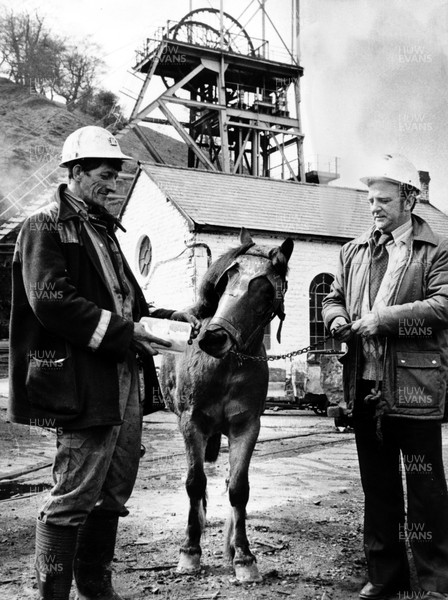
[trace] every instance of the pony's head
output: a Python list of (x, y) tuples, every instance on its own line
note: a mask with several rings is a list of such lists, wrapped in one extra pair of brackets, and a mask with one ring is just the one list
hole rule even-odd
[(287, 265), (293, 250), (293, 241), (288, 237), (281, 246), (272, 248), (256, 245), (247, 231), (243, 229), (240, 236), (241, 246), (228, 252), (214, 263), (207, 274), (200, 290), (203, 303), (212, 317), (199, 338), (199, 345), (202, 350), (217, 358), (222, 358), (228, 354), (230, 350), (249, 351), (262, 340), (264, 328), (276, 315), (284, 320), (284, 297), (286, 290)]

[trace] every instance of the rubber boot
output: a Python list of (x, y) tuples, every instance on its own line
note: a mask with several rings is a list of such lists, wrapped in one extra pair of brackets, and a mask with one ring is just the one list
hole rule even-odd
[(74, 564), (74, 571), (79, 600), (124, 600), (112, 587), (112, 563), (114, 555), (118, 522), (118, 515), (92, 511), (84, 525), (79, 528), (77, 546)]
[(36, 560), (35, 564), (39, 594), (39, 600), (69, 600), (70, 591), (73, 574), (73, 560), (76, 548), (77, 534), (77, 527), (70, 527), (50, 525), (38, 520), (36, 527)]

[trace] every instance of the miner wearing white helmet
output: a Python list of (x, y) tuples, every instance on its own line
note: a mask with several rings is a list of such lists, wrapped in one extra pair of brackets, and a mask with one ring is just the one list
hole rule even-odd
[(79, 129), (68, 136), (63, 146), (60, 167), (66, 167), (72, 163), (81, 159), (96, 158), (121, 161), (126, 160), (133, 160), (132, 157), (128, 156), (121, 152), (118, 142), (114, 136), (107, 130), (97, 126), (87, 126)]
[[(116, 182), (124, 160), (133, 160), (122, 152), (116, 139), (108, 130), (88, 125), (68, 136), (63, 148), (61, 166), (68, 169), (68, 183), (59, 186), (51, 203), (26, 220), (18, 237), (13, 260), (13, 286), (10, 333), (10, 384), (9, 419), (27, 425), (57, 428), (57, 448), (53, 468), (54, 487), (39, 511), (36, 529), (36, 569), (40, 600), (68, 600), (74, 571), (79, 600), (119, 600), (123, 598), (112, 588), (111, 573), (119, 517), (128, 515), (125, 505), (133, 489), (141, 451), (142, 414), (150, 411), (153, 390), (159, 389), (152, 357), (157, 353), (152, 344), (171, 345), (147, 333), (139, 320), (150, 313), (142, 292), (121, 250), (114, 232), (117, 221), (107, 210), (110, 194), (116, 191)], [(151, 310), (151, 316), (186, 321), (193, 325), (193, 337), (198, 333), (198, 321), (187, 313), (161, 309)], [(141, 403), (137, 354), (143, 362), (146, 396)]]
[[(448, 412), (445, 403), (448, 369), (448, 240), (434, 233), (426, 222), (412, 212), (421, 187), (417, 170), (408, 159), (400, 155), (389, 154), (382, 157), (361, 180), (368, 188), (367, 200), (374, 220), (371, 229), (342, 247), (338, 269), (330, 292), (323, 302), (323, 315), (326, 326), (336, 337), (347, 343), (347, 352), (342, 358), (346, 412), (353, 418), (361, 477), (365, 497), (364, 544), (368, 568), (368, 581), (359, 594), (361, 599), (377, 600), (398, 594), (404, 597), (410, 589), (410, 580), (406, 541), (411, 545), (422, 598), (448, 598), (448, 494), (442, 458), (441, 425)], [(407, 486), (407, 521), (402, 483), (402, 470), (405, 474)]]

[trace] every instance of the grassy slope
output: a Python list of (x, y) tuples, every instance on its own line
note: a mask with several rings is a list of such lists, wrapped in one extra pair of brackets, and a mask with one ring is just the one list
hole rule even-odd
[[(58, 158), (65, 138), (76, 129), (83, 126), (94, 124), (94, 120), (89, 116), (79, 111), (69, 112), (63, 104), (51, 101), (41, 96), (31, 95), (27, 89), (4, 78), (0, 78), (0, 198), (12, 191), (32, 173), (41, 167), (45, 171), (44, 164), (51, 158)], [(179, 165), (186, 165), (187, 152), (185, 144), (153, 130), (148, 130), (148, 136), (168, 164)], [(154, 162), (133, 132), (129, 132), (119, 141), (123, 151), (140, 160)], [(52, 178), (56, 180), (64, 176), (64, 171), (58, 169)]]
[[(51, 101), (41, 96), (31, 95), (27, 89), (4, 78), (0, 78), (0, 214), (10, 206), (10, 201), (1, 199), (13, 191), (16, 198), (22, 197), (24, 192), (29, 192), (34, 178), (30, 181), (29, 177), (39, 169), (45, 177), (53, 169), (50, 180), (55, 186), (58, 181), (64, 181), (66, 176), (65, 169), (54, 168), (55, 161), (59, 158), (63, 142), (70, 133), (82, 126), (94, 124), (94, 120), (89, 116), (79, 111), (69, 112), (63, 104)], [(7, 337), (8, 328), (12, 249), (19, 227), (0, 240), (0, 338)], [(167, 164), (182, 166), (187, 165), (187, 151), (185, 143), (149, 129), (147, 134)], [(143, 161), (155, 162), (131, 130), (120, 141), (121, 149), (127, 154)], [(44, 202), (51, 197), (51, 191), (44, 191), (38, 186), (21, 201), (26, 203), (38, 195)], [(111, 202), (110, 208), (113, 213), (118, 214), (122, 201)], [(130, 182), (121, 182), (117, 191), (121, 194), (125, 193)], [(136, 163), (128, 163), (125, 170), (135, 170)], [(53, 166), (50, 170), (47, 165), (49, 160)], [(7, 217), (14, 216), (9, 211)]]

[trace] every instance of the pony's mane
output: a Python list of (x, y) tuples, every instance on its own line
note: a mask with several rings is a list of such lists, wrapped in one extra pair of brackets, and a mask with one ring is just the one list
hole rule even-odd
[(273, 263), (274, 269), (285, 280), (288, 270), (288, 266), (287, 261), (282, 253), (276, 253), (277, 247), (270, 247), (255, 245), (251, 242), (231, 249), (218, 258), (209, 268), (203, 278), (199, 291), (199, 297), (194, 309), (195, 314), (200, 318), (205, 318), (214, 314), (217, 308), (219, 301), (219, 297), (216, 291), (215, 287), (219, 279), (223, 273), (232, 263), (237, 257), (245, 254), (259, 256), (273, 260), (275, 255), (276, 259)]

